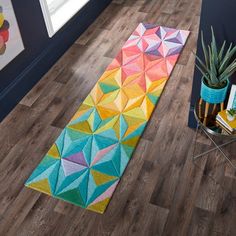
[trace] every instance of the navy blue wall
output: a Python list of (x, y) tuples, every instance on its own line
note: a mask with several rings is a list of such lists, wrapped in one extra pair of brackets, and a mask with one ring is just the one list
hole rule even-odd
[[(202, 30), (204, 33), (204, 37), (207, 44), (211, 41), (211, 33), (210, 29), (211, 25), (213, 26), (216, 38), (219, 46), (226, 40), (228, 44), (232, 41), (236, 45), (236, 26), (235, 22), (236, 2), (235, 0), (229, 0), (225, 1), (219, 0), (203, 0), (202, 5), (201, 17), (200, 24), (200, 31)], [(191, 100), (189, 116), (189, 127), (196, 127), (196, 122), (194, 116), (194, 105), (199, 97), (200, 91), (201, 75), (199, 71), (195, 68), (193, 83)], [(197, 54), (202, 58), (203, 58), (200, 39), (200, 35), (199, 33)], [(232, 80), (235, 84), (236, 79), (234, 78)]]
[(0, 72), (0, 121), (9, 113), (20, 100), (40, 79), (58, 59), (87, 28), (97, 17), (112, 0), (92, 0), (74, 17), (51, 39), (48, 36), (39, 1), (37, 0), (27, 0), (21, 1), (13, 0), (12, 2), (15, 12), (25, 48), (25, 50), (3, 69)]

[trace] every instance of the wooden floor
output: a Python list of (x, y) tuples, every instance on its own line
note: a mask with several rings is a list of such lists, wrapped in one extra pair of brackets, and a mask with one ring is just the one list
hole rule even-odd
[[(214, 153), (207, 157), (197, 161), (195, 166), (191, 160), (194, 131), (187, 127), (187, 121), (194, 63), (194, 56), (192, 50), (195, 50), (200, 10), (200, 0), (115, 0), (94, 23), (74, 44), (66, 53), (33, 89), (28, 94), (0, 125), (0, 236), (17, 235), (25, 236), (35, 235), (112, 235), (117, 236), (138, 235), (171, 235), (175, 236), (196, 235), (232, 236), (236, 234), (236, 173), (226, 165), (218, 153)], [(24, 182), (34, 169), (65, 126), (96, 82), (107, 66), (115, 56), (139, 22), (148, 22), (192, 31), (188, 42), (143, 136), (105, 214), (100, 215), (60, 201), (24, 187)], [(208, 148), (208, 143), (204, 138), (198, 140), (197, 151)], [(235, 154), (236, 147), (231, 146), (227, 151)]]

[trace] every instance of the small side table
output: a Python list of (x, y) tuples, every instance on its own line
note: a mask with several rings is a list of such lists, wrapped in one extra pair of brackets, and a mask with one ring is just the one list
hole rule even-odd
[[(236, 170), (236, 165), (232, 162), (227, 154), (222, 149), (222, 147), (226, 146), (234, 142), (236, 142), (236, 134), (229, 134), (223, 130), (220, 126), (217, 125), (216, 120), (216, 116), (221, 109), (222, 111), (222, 104), (217, 105), (215, 104), (205, 104), (205, 102), (200, 99), (198, 99), (200, 100), (196, 103), (194, 111), (195, 117), (197, 121), (197, 126), (195, 135), (194, 146), (193, 159), (194, 161), (199, 158), (204, 156), (214, 151), (218, 150), (226, 160), (228, 164)], [(202, 131), (205, 134), (208, 139), (213, 143), (215, 147), (208, 150), (197, 155), (194, 155), (194, 154), (196, 147), (198, 134)], [(215, 139), (217, 138), (220, 139), (225, 142), (224, 143), (218, 144)], [(207, 107), (207, 115), (206, 112), (206, 105)]]

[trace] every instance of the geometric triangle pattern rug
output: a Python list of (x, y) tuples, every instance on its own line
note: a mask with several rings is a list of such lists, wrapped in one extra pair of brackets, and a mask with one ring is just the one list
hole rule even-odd
[(169, 77), (176, 63), (182, 49), (189, 35), (189, 31), (180, 30), (140, 23), (116, 57), (107, 68), (92, 90), (41, 162), (26, 182), (26, 186), (84, 208), (100, 213), (104, 212), (141, 136)]

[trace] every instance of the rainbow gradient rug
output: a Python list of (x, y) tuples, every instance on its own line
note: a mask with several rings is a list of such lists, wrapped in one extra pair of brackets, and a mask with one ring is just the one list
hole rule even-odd
[(26, 182), (26, 186), (52, 196), (99, 213), (104, 212), (121, 177), (143, 132), (176, 62), (190, 32), (140, 23), (117, 56), (108, 67), (69, 123), (62, 132), (44, 158)]

